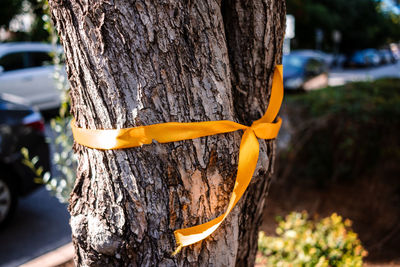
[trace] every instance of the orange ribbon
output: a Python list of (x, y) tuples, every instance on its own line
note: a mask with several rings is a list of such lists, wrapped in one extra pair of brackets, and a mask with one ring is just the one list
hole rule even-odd
[(240, 146), (238, 168), (236, 180), (228, 206), (224, 214), (206, 223), (199, 225), (174, 231), (177, 247), (175, 254), (179, 252), (181, 248), (203, 240), (215, 231), (229, 214), (244, 193), (250, 182), (257, 164), (259, 153), (259, 144), (257, 138), (266, 139), (274, 139), (278, 134), (282, 122), (279, 117), (274, 121), (279, 111), (283, 98), (283, 92), (282, 65), (277, 65), (275, 69), (274, 74), (269, 105), (267, 110), (263, 117), (253, 123), (250, 127), (227, 120), (202, 122), (184, 123), (171, 122), (130, 128), (103, 130), (78, 128), (73, 120), (71, 125), (74, 138), (77, 143), (91, 148), (107, 150), (112, 149), (120, 149), (140, 146), (144, 144), (151, 144), (154, 139), (160, 143), (166, 143), (191, 139), (218, 134), (232, 132), (239, 130), (244, 130)]

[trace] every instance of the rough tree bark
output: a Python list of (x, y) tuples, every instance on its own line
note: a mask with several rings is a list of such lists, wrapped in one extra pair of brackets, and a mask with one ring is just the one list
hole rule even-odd
[[(71, 85), (72, 114), (76, 119), (78, 126), (90, 128), (118, 128), (166, 122), (188, 122), (228, 119), (249, 125), (263, 114), (268, 105), (268, 98), (274, 66), (280, 62), (285, 20), (285, 4), (283, 0), (208, 0), (152, 1), (100, 0), (96, 1), (62, 0), (50, 0), (50, 5), (53, 19), (59, 32), (66, 56), (68, 77)], [(247, 192), (223, 225), (207, 240), (184, 249), (175, 257), (170, 256), (175, 247), (173, 230), (205, 222), (221, 214), (226, 208), (235, 179), (241, 132), (167, 144), (154, 144), (141, 147), (121, 150), (100, 151), (76, 145), (75, 149), (79, 159), (76, 184), (70, 199), (71, 224), (76, 255), (75, 262), (79, 266), (253, 266), (257, 247), (257, 236), (274, 157), (274, 143), (260, 140), (261, 150), (257, 169)]]

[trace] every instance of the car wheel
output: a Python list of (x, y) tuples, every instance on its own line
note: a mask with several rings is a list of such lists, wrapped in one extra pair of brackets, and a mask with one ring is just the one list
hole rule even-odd
[(14, 212), (16, 208), (17, 204), (17, 195), (15, 189), (13, 185), (8, 179), (0, 178), (0, 227), (4, 226), (10, 219)]

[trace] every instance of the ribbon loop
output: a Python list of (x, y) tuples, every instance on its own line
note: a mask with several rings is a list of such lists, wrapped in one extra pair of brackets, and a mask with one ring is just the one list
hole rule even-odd
[(224, 213), (218, 217), (203, 224), (187, 228), (176, 230), (174, 233), (178, 247), (174, 254), (180, 251), (182, 247), (190, 245), (200, 241), (212, 234), (221, 224), (229, 214), (245, 192), (250, 182), (257, 165), (259, 153), (259, 143), (257, 138), (264, 139), (274, 139), (278, 134), (282, 121), (279, 117), (275, 123), (274, 121), (279, 111), (283, 97), (282, 65), (278, 65), (275, 69), (273, 77), (273, 81), (268, 109), (262, 118), (254, 122), (250, 127), (234, 122), (225, 120), (221, 121), (216, 121), (185, 123), (172, 122), (120, 129), (99, 130), (97, 129), (85, 129), (77, 127), (74, 120), (70, 123), (75, 141), (80, 144), (95, 149), (120, 149), (140, 146), (146, 144), (151, 144), (153, 140), (163, 143), (179, 141), (219, 134), (233, 132), (239, 130), (244, 130), (240, 146), (238, 168), (235, 185), (227, 208)]

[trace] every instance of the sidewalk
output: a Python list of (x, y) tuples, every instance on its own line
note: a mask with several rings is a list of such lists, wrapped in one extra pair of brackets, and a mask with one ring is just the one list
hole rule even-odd
[(74, 266), (73, 262), (72, 262), (74, 254), (74, 249), (72, 243), (63, 246), (55, 250), (41, 256), (33, 260), (21, 265), (20, 267), (61, 267), (61, 266), (65, 267)]

